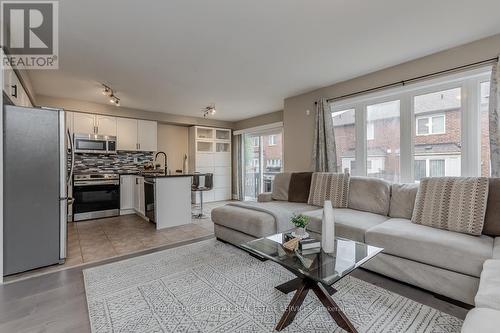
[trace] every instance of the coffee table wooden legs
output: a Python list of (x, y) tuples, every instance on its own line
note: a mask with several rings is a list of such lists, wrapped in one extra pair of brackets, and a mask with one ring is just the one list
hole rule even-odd
[(357, 333), (357, 331), (350, 321), (337, 304), (336, 304), (322, 284), (315, 283), (312, 288), (314, 292), (320, 301), (327, 310), (336, 323), (342, 328), (348, 332)]
[(303, 285), (303, 281), (301, 278), (297, 277), (297, 278), (291, 280), (280, 285), (275, 287), (275, 288), (285, 294), (287, 294), (298, 289), (299, 287)]
[(277, 331), (280, 331), (287, 327), (294, 319), (306, 296), (310, 288), (310, 286), (303, 280), (301, 286), (297, 290), (288, 306), (287, 307), (283, 315), (277, 325), (276, 328)]
[(296, 289), (296, 291), (284, 314), (276, 326), (276, 330), (280, 331), (287, 327), (294, 319), (304, 300), (309, 290), (312, 289), (320, 301), (337, 324), (339, 326), (348, 332), (352, 333), (356, 333), (358, 332), (340, 308), (334, 301), (330, 295), (337, 291), (333, 288), (326, 288), (323, 284), (307, 279), (297, 278), (278, 286), (275, 288), (287, 294)]

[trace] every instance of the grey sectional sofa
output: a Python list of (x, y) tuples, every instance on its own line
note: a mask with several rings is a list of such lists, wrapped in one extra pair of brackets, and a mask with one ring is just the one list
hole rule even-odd
[[(335, 209), (335, 231), (337, 236), (348, 238), (384, 248), (384, 252), (364, 265), (364, 268), (462, 302), (473, 305), (485, 261), (495, 258), (500, 259), (500, 240), (486, 235), (474, 236), (415, 224), (410, 222), (418, 186), (411, 184), (392, 184), (377, 178), (351, 177), (350, 184), (348, 208)], [(227, 205), (212, 210), (212, 219), (215, 225), (215, 234), (218, 239), (237, 245), (253, 239), (267, 236), (284, 230), (278, 230), (276, 222), (271, 214), (241, 207)], [(311, 221), (307, 231), (318, 236), (321, 232), (322, 208), (305, 204), (273, 200), (270, 193), (260, 194), (258, 201), (263, 208), (267, 205), (279, 206), (294, 212), (310, 216)]]

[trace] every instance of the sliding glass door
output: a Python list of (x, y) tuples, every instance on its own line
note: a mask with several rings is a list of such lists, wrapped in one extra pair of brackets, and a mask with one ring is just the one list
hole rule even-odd
[(271, 191), (273, 181), (276, 174), (282, 172), (283, 168), (283, 161), (282, 154), (283, 150), (282, 141), (282, 129), (269, 130), (271, 131), (244, 134), (243, 147), (243, 174), (244, 200), (255, 200), (259, 193)]

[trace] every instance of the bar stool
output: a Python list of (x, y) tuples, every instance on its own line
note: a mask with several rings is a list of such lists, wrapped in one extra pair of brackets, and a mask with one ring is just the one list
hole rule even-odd
[[(199, 174), (201, 175), (194, 174), (192, 182), (191, 191), (195, 193), (195, 199), (198, 191), (200, 194), (200, 212), (197, 214), (193, 214), (193, 218), (200, 219), (207, 218), (203, 213), (203, 191), (209, 191), (213, 189), (213, 175), (211, 172), (206, 174)], [(200, 182), (202, 176), (204, 179)]]

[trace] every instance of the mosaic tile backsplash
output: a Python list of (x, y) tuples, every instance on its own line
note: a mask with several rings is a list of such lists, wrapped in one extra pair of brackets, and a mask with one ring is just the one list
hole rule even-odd
[(74, 174), (91, 173), (109, 173), (132, 172), (137, 172), (143, 169), (143, 165), (148, 162), (152, 162), (154, 157), (153, 152), (130, 152), (120, 151), (115, 154), (91, 154), (79, 153), (75, 154)]

